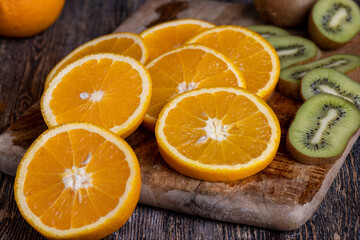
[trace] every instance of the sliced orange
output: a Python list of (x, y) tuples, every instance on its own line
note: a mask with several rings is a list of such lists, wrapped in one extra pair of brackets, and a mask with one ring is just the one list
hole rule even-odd
[(45, 88), (47, 87), (51, 79), (55, 76), (64, 68), (71, 63), (87, 55), (101, 53), (107, 53), (120, 54), (124, 55), (129, 56), (143, 63), (147, 62), (148, 56), (148, 51), (145, 45), (143, 39), (139, 35), (132, 33), (123, 32), (121, 33), (114, 33), (99, 37), (88, 42), (80, 46), (71, 52), (64, 58), (51, 70), (46, 79), (45, 84)]
[(170, 101), (162, 110), (157, 121), (155, 133), (160, 152), (166, 162), (181, 174), (194, 178), (211, 181), (225, 181), (241, 179), (257, 173), (269, 165), (275, 156), (280, 142), (280, 127), (277, 117), (271, 109), (262, 99), (242, 88), (220, 87), (216, 88), (206, 88), (193, 90), (179, 95)]
[(245, 78), (247, 89), (264, 99), (268, 98), (274, 90), (278, 80), (280, 71), (280, 64), (278, 56), (275, 50), (268, 41), (258, 34), (248, 29), (237, 26), (220, 26), (215, 28), (207, 30), (201, 33), (188, 41), (187, 43), (198, 43), (215, 49), (221, 52), (230, 58), (238, 67), (243, 74)]
[(140, 168), (136, 157), (132, 149), (125, 141), (108, 130), (86, 123), (71, 123), (58, 126), (44, 132), (28, 149), (20, 163), (15, 180), (14, 192), (16, 202), (21, 213), (28, 223), (47, 238), (56, 239), (100, 239), (119, 229), (129, 218), (134, 210), (139, 199), (141, 184)]
[(194, 36), (208, 29), (216, 26), (212, 24), (204, 21), (196, 19), (181, 19), (162, 23), (150, 28), (141, 33), (140, 35), (144, 40), (148, 48), (149, 52), (149, 61), (159, 56), (164, 53), (181, 46), (188, 40)]
[(49, 127), (68, 122), (79, 121), (92, 123), (101, 126), (110, 130), (124, 138), (131, 134), (139, 126), (143, 119), (150, 101), (151, 95), (151, 82), (149, 73), (141, 63), (129, 57), (125, 56), (110, 54), (97, 54), (87, 56), (69, 65), (60, 72), (52, 80), (42, 96), (41, 104), (41, 108), (44, 119)]
[(204, 46), (192, 44), (184, 46), (171, 51), (160, 56), (152, 61), (146, 66), (151, 76), (153, 87), (153, 92), (150, 104), (144, 119), (143, 125), (150, 130), (154, 131), (158, 115), (163, 107), (169, 100), (177, 95), (189, 90), (206, 87), (232, 86), (233, 87), (246, 87), (244, 79), (241, 73), (231, 60), (224, 55), (217, 51)]

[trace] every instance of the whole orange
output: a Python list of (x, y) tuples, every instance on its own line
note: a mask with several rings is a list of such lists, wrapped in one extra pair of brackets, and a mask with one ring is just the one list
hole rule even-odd
[(25, 37), (34, 35), (44, 30), (54, 23), (60, 14), (66, 0), (0, 0), (0, 35), (12, 37)]

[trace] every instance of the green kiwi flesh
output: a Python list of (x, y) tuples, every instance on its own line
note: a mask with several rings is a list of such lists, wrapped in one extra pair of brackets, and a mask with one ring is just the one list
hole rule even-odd
[(360, 10), (358, 4), (351, 0), (319, 0), (314, 6), (309, 18), (309, 32), (312, 38), (321, 48), (328, 49), (335, 49), (341, 47), (345, 43), (351, 40), (360, 30)]
[(352, 135), (354, 135), (360, 126), (360, 112), (355, 106), (341, 97), (330, 94), (318, 94), (308, 99), (299, 109), (288, 131), (286, 144), (289, 152), (297, 161), (307, 164), (317, 164), (330, 163), (336, 160), (340, 157)]
[(309, 71), (301, 81), (301, 94), (304, 100), (306, 100), (315, 95), (323, 93), (329, 93), (338, 96), (342, 97), (352, 103), (360, 110), (360, 84), (354, 81), (353, 80), (337, 70), (324, 68), (321, 68)]
[(281, 70), (279, 79), (277, 87), (286, 96), (298, 99), (301, 99), (300, 90), (300, 80), (310, 71), (314, 69), (321, 68), (328, 68), (335, 69), (344, 73), (347, 73), (354, 70), (360, 66), (360, 57), (355, 55), (345, 54), (337, 54), (321, 59), (307, 64), (294, 66)]
[(281, 66), (281, 69), (285, 68), (298, 63), (302, 63), (311, 60), (315, 58), (319, 58), (321, 56), (321, 52), (313, 42), (307, 39), (301, 37), (295, 36), (275, 36), (267, 38), (267, 39), (270, 44), (274, 47), (278, 54)]
[(266, 38), (274, 36), (289, 36), (290, 34), (290, 33), (283, 29), (275, 26), (269, 25), (254, 25), (245, 27), (259, 34), (263, 37)]

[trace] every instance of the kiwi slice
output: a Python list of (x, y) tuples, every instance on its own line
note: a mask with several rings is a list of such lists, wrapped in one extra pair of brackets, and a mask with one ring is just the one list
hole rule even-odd
[(335, 49), (340, 47), (353, 38), (360, 30), (360, 9), (356, 2), (349, 0), (319, 0), (314, 6), (309, 18), (309, 32), (311, 37), (321, 48), (328, 49)]
[(300, 90), (300, 80), (310, 71), (314, 69), (321, 68), (331, 68), (348, 74), (359, 68), (360, 64), (360, 57), (355, 55), (343, 54), (335, 54), (335, 55), (302, 65), (294, 66), (281, 70), (279, 79), (277, 87), (286, 96), (298, 99), (301, 99)]
[(299, 109), (288, 131), (286, 145), (289, 152), (297, 161), (307, 164), (317, 164), (330, 163), (336, 160), (340, 157), (352, 135), (357, 131), (360, 126), (360, 112), (353, 104), (341, 97), (330, 94), (318, 94), (308, 99)]
[(360, 111), (360, 84), (354, 81), (353, 80), (337, 70), (325, 68), (318, 68), (320, 69), (315, 69), (307, 73), (301, 81), (301, 94), (304, 100), (308, 99), (313, 96), (322, 93), (328, 93), (342, 97), (347, 100), (354, 104)]
[(268, 42), (275, 48), (280, 59), (281, 69), (288, 67), (295, 64), (304, 63), (321, 57), (321, 52), (313, 42), (304, 38), (296, 36), (275, 36), (267, 38)]
[(245, 27), (259, 34), (265, 38), (271, 37), (274, 36), (289, 36), (290, 34), (290, 33), (283, 29), (275, 26), (269, 25), (254, 25)]

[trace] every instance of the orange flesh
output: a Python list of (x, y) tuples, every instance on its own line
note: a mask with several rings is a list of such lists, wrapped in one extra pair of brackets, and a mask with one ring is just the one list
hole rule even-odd
[(238, 87), (239, 85), (237, 78), (233, 71), (229, 69), (228, 65), (222, 60), (212, 54), (211, 54), (199, 49), (185, 49), (178, 52), (170, 54), (162, 58), (152, 66), (148, 68), (150, 74), (152, 79), (153, 87), (153, 91), (150, 105), (148, 109), (147, 114), (155, 118), (157, 118), (161, 110), (170, 99), (181, 93), (178, 89), (179, 84), (196, 84), (195, 88), (228, 86), (231, 87)]
[[(50, 227), (55, 227), (60, 230), (64, 230), (72, 228), (78, 228), (92, 223), (96, 221), (101, 217), (105, 216), (117, 206), (119, 199), (124, 193), (127, 180), (130, 174), (130, 169), (126, 160), (123, 152), (115, 145), (96, 133), (92, 133), (85, 130), (71, 130), (67, 132), (60, 133), (49, 139), (35, 154), (29, 165), (24, 184), (24, 194), (26, 197), (26, 202), (31, 211), (46, 225)], [(90, 175), (90, 185), (86, 187), (74, 188), (65, 186), (64, 179), (66, 172), (73, 168), (84, 168), (86, 173)], [(91, 153), (91, 159), (86, 163), (89, 153)]]
[(119, 38), (114, 37), (106, 40), (103, 40), (93, 45), (84, 48), (77, 52), (72, 56), (61, 64), (57, 70), (54, 74), (53, 77), (57, 75), (61, 70), (69, 64), (87, 55), (101, 53), (109, 53), (120, 54), (128, 56), (140, 61), (142, 57), (142, 50), (140, 46), (132, 39), (123, 37)]
[(273, 68), (271, 58), (269, 54), (262, 45), (258, 43), (255, 39), (242, 33), (229, 30), (224, 30), (222, 31), (208, 34), (196, 40), (196, 43), (204, 45), (217, 50), (221, 52), (230, 58), (240, 70), (243, 74), (246, 82), (247, 89), (252, 92), (255, 93), (266, 85), (270, 79), (270, 74)]
[(154, 59), (164, 53), (179, 47), (192, 37), (208, 29), (208, 28), (195, 24), (181, 24), (177, 26), (169, 26), (155, 31), (144, 36), (143, 37), (145, 42), (148, 47), (149, 51), (149, 60)]
[[(193, 97), (186, 98), (181, 101), (168, 113), (163, 131), (168, 142), (187, 158), (201, 163), (213, 165), (226, 165), (245, 164), (254, 158), (259, 157), (266, 148), (270, 140), (272, 133), (265, 115), (259, 111), (256, 105), (247, 98), (243, 96), (238, 96), (234, 93), (220, 92), (215, 93), (206, 93)], [(217, 119), (221, 121), (221, 125), (226, 127), (225, 134), (225, 138), (221, 140), (210, 137), (205, 130), (207, 119)]]
[[(140, 97), (142, 90), (142, 80), (138, 72), (127, 63), (118, 61), (113, 62), (111, 59), (103, 59), (99, 61), (95, 60), (89, 60), (80, 66), (76, 67), (63, 77), (52, 94), (52, 98), (50, 101), (50, 107), (55, 117), (58, 124), (75, 121), (84, 121), (99, 125), (109, 129), (122, 124), (135, 112), (140, 103)], [(92, 94), (97, 95), (95, 93), (102, 94), (101, 99), (95, 100), (92, 99)], [(83, 93), (88, 94), (88, 98), (83, 99), (79, 96)]]

